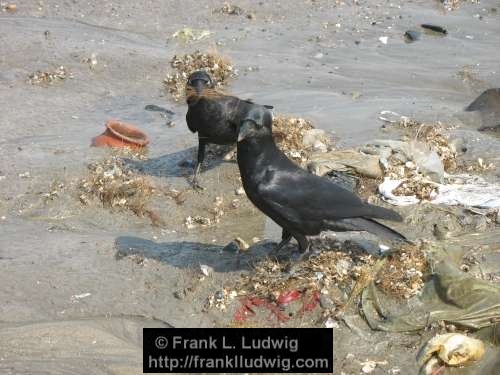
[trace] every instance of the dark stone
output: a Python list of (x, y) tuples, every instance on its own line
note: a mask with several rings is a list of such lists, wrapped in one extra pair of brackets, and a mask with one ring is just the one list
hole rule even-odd
[(421, 33), (417, 31), (413, 30), (409, 30), (404, 33), (405, 40), (406, 42), (410, 43), (420, 39)]

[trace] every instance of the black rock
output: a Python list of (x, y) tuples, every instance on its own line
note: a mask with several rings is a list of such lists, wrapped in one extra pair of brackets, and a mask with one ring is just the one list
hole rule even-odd
[(479, 111), (481, 117), (482, 123), (479, 130), (496, 127), (500, 125), (500, 88), (493, 88), (485, 91), (480, 95), (470, 104), (464, 109), (467, 112)]
[(405, 40), (406, 42), (410, 43), (420, 39), (421, 33), (417, 31), (413, 30), (409, 30), (404, 33)]

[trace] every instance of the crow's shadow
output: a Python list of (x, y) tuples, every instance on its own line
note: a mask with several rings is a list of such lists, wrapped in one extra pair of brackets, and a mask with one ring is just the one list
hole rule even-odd
[(198, 267), (202, 264), (208, 265), (218, 272), (229, 272), (241, 270), (250, 270), (254, 263), (268, 256), (269, 251), (276, 245), (274, 243), (266, 242), (256, 244), (246, 251), (237, 253), (225, 251), (223, 250), (224, 246), (185, 241), (179, 241), (158, 243), (142, 238), (130, 236), (120, 236), (115, 241), (116, 259), (121, 259), (128, 256), (137, 255), (142, 257), (156, 260), (173, 266), (179, 268), (189, 268)]
[[(197, 150), (197, 147), (192, 147), (187, 149), (145, 160), (136, 160), (127, 158), (123, 158), (125, 165), (134, 170), (143, 174), (159, 177), (189, 177), (193, 174)], [(202, 173), (208, 170), (212, 169), (224, 162), (222, 154), (211, 157), (207, 157), (203, 163), (201, 171)]]

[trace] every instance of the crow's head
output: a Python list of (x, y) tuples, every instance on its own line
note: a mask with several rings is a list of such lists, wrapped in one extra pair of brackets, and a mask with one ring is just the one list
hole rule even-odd
[(258, 105), (254, 105), (243, 119), (240, 124), (238, 132), (238, 143), (246, 139), (255, 138), (261, 138), (272, 137), (272, 115), (270, 111), (264, 106)]
[(200, 70), (194, 72), (188, 77), (187, 86), (188, 89), (191, 88), (195, 90), (197, 95), (200, 96), (203, 94), (204, 89), (208, 88), (213, 89), (215, 86), (209, 74), (206, 71)]

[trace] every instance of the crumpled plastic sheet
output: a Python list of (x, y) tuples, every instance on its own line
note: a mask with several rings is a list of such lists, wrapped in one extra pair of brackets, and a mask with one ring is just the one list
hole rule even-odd
[[(457, 205), (461, 205), (467, 207), (472, 207), (488, 209), (495, 208), (500, 208), (500, 185), (496, 184), (490, 184), (486, 182), (475, 182), (477, 183), (455, 184), (436, 184), (437, 189), (437, 193), (430, 202), (434, 204)], [(378, 189), (384, 200), (393, 205), (404, 206), (418, 203), (421, 201), (415, 196), (397, 196), (392, 193), (404, 180), (393, 180), (386, 178), (383, 183), (379, 185)]]
[(386, 312), (382, 302), (383, 295), (378, 291), (372, 282), (364, 291), (362, 297), (363, 312), (368, 323), (372, 329), (385, 331), (400, 332), (420, 331), (431, 323), (443, 321), (476, 330), (500, 324), (500, 286), (487, 281), (479, 280), (461, 272), (447, 261), (441, 261), (434, 266), (434, 276), (433, 285), (427, 289), (425, 295), (421, 297), (424, 302), (420, 309), (413, 308), (410, 313), (397, 316)]
[[(469, 335), (481, 340), (486, 344), (486, 352), (484, 357), (479, 361), (460, 368), (446, 368), (444, 374), (476, 375), (481, 374), (496, 375), (500, 366), (500, 285), (487, 281), (476, 279), (466, 273), (459, 271), (452, 261), (454, 250), (455, 249), (432, 248), (428, 253), (433, 269), (433, 279), (427, 283), (422, 296), (417, 296), (406, 302), (405, 306), (392, 304), (390, 313), (387, 306), (392, 302), (378, 290), (373, 282), (363, 291), (361, 303), (363, 314), (368, 324), (372, 329), (389, 332), (421, 332), (432, 323), (443, 321), (449, 324), (453, 324), (461, 329), (465, 328), (469, 330)], [(423, 366), (419, 374), (426, 374)]]

